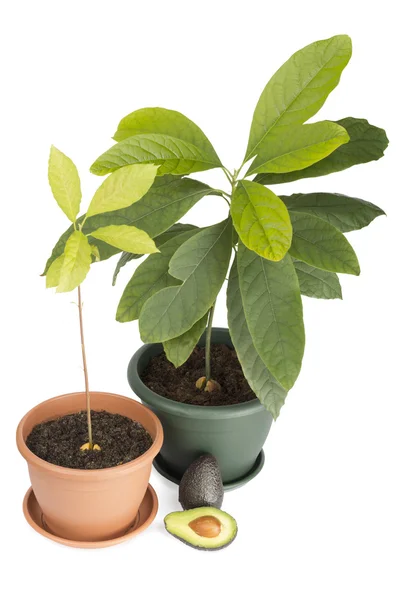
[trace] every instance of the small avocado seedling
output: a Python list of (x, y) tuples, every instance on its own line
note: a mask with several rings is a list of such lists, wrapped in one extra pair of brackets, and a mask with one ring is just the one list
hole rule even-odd
[(217, 508), (221, 508), (224, 496), (224, 492), (222, 478), (216, 458), (210, 454), (206, 454), (201, 456), (192, 463), (185, 472), (181, 480), (179, 487), (179, 501), (185, 510), (209, 506)]
[(76, 167), (70, 158), (52, 145), (50, 153), (48, 168), (48, 177), (53, 196), (59, 206), (72, 224), (64, 237), (64, 244), (55, 248), (45, 268), (46, 288), (56, 288), (57, 292), (68, 292), (77, 289), (80, 336), (85, 387), (88, 441), (80, 446), (80, 452), (101, 451), (101, 447), (93, 441), (88, 370), (87, 364), (83, 322), (83, 307), (81, 291), (81, 285), (89, 272), (93, 261), (101, 261), (99, 245), (104, 248), (104, 242), (121, 251), (155, 254), (158, 250), (154, 242), (147, 233), (133, 226), (121, 225), (100, 226), (91, 230), (90, 237), (82, 231), (88, 217), (96, 216), (102, 218), (112, 211), (128, 207), (142, 197), (153, 184), (159, 167), (152, 164), (128, 166), (109, 176), (96, 191), (85, 214), (78, 217), (80, 211), (82, 198), (80, 178)]
[(216, 550), (221, 549), (231, 544), (237, 534), (238, 528), (235, 519), (225, 512), (217, 508), (211, 507), (202, 507), (189, 510), (174, 512), (167, 515), (164, 520), (166, 530), (172, 535), (184, 543), (197, 549), (208, 550)]

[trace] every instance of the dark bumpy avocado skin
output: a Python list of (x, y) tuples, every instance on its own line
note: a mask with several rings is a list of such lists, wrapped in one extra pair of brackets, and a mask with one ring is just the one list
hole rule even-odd
[(218, 464), (216, 458), (210, 454), (205, 454), (196, 459), (188, 468), (182, 478), (179, 487), (179, 501), (185, 510), (201, 507), (212, 506), (210, 507), (221, 508), (223, 500), (224, 494), (223, 484)]

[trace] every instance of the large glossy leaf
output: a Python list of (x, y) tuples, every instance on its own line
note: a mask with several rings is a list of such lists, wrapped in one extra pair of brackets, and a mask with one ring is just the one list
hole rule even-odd
[(301, 124), (317, 113), (330, 93), (338, 84), (342, 72), (351, 57), (351, 39), (345, 35), (338, 35), (329, 39), (315, 42), (296, 52), (273, 76), (264, 89), (255, 110), (245, 159), (246, 161), (260, 152), (268, 144), (268, 137), (282, 127)]
[(290, 215), (292, 220), (293, 232), (292, 244), (289, 251), (292, 256), (310, 265), (327, 271), (359, 275), (360, 269), (357, 257), (351, 245), (342, 233), (333, 226), (318, 217), (304, 213), (291, 211)]
[(254, 182), (242, 180), (238, 182), (232, 198), (231, 207), (231, 213), (234, 226), (242, 242), (249, 248), (262, 256), (271, 260), (280, 260), (286, 253), (291, 245), (292, 229), (290, 218), (285, 204), (270, 190)]
[(162, 134), (171, 136), (185, 141), (199, 148), (219, 162), (219, 159), (213, 147), (208, 139), (199, 127), (192, 121), (182, 114), (176, 111), (157, 107), (153, 108), (145, 108), (134, 111), (122, 119), (114, 136), (114, 139), (119, 142), (136, 135), (145, 134)]
[(238, 267), (240, 288), (246, 320), (253, 343), (260, 357), (271, 373), (287, 391), (293, 386), (300, 371), (304, 348), (305, 339), (301, 298), (298, 280), (291, 258), (288, 254), (280, 262), (274, 262), (263, 258), (246, 248), (243, 244), (239, 242), (238, 249)]
[(347, 130), (350, 138), (349, 142), (339, 147), (327, 157), (320, 161), (304, 169), (289, 173), (266, 173), (257, 175), (255, 180), (262, 184), (267, 185), (289, 182), (305, 178), (324, 176), (328, 174), (338, 172), (358, 164), (361, 164), (380, 159), (389, 143), (386, 134), (384, 130), (375, 126), (369, 124), (367, 120), (350, 117), (335, 122)]
[(271, 374), (260, 357), (253, 343), (246, 320), (243, 305), (239, 284), (236, 258), (230, 272), (227, 293), (228, 322), (230, 334), (240, 363), (242, 367), (244, 375), (254, 393), (267, 410), (269, 410), (275, 419), (279, 416), (279, 412), (285, 401), (287, 393)]
[(89, 271), (92, 259), (91, 254), (91, 248), (87, 237), (80, 231), (74, 231), (67, 241), (65, 246), (64, 259), (61, 269), (59, 283), (57, 288), (57, 292), (67, 292), (71, 291), (80, 285), (84, 280)]
[(349, 138), (347, 131), (343, 127), (328, 121), (290, 127), (268, 137), (268, 145), (262, 147), (248, 170), (247, 175), (258, 173), (285, 173), (303, 169), (325, 158), (340, 146), (348, 142)]
[[(201, 182), (186, 178), (182, 179), (171, 176), (156, 178), (154, 184), (146, 195), (136, 203), (124, 209), (90, 217), (86, 221), (83, 228), (84, 233), (89, 234), (98, 228), (110, 225), (133, 225), (146, 232), (153, 238), (165, 231), (177, 221), (204, 196), (215, 193), (209, 186)], [(54, 259), (64, 252), (65, 243), (73, 230), (71, 226), (61, 237), (53, 249), (51, 256), (48, 260), (45, 268), (44, 275)], [(120, 251), (115, 248), (101, 242), (96, 243), (100, 251), (100, 259), (104, 260)], [(77, 221), (82, 222), (83, 217)]]
[(385, 214), (383, 210), (371, 203), (360, 199), (339, 194), (329, 193), (294, 194), (290, 196), (280, 196), (290, 211), (302, 212), (314, 215), (323, 219), (341, 231), (346, 232), (363, 228), (369, 224), (377, 217)]
[(299, 282), (301, 294), (307, 296), (320, 299), (342, 299), (342, 294), (340, 282), (338, 276), (334, 273), (322, 270), (295, 259), (293, 261)]
[(180, 336), (191, 328), (209, 309), (213, 303), (224, 281), (228, 267), (232, 249), (232, 225), (230, 219), (200, 231), (181, 246), (171, 259), (169, 271), (170, 275), (182, 281), (181, 285), (173, 286), (159, 291), (146, 302), (140, 314), (139, 323), (142, 340), (146, 342), (152, 342), (165, 341)]
[(125, 251), (135, 253), (150, 254), (158, 252), (158, 250), (154, 242), (146, 232), (133, 226), (121, 225), (110, 225), (98, 229), (91, 233), (91, 236), (119, 249)]
[(139, 318), (140, 311), (147, 300), (158, 291), (169, 286), (180, 284), (180, 282), (169, 274), (169, 264), (172, 257), (180, 246), (193, 235), (198, 231), (194, 229), (183, 233), (169, 240), (164, 244), (160, 246), (160, 252), (149, 257), (138, 267), (125, 288), (119, 303), (116, 316), (117, 321), (122, 322), (132, 321)]
[(154, 182), (155, 178), (157, 174), (158, 166), (150, 164), (133, 164), (120, 169), (105, 179), (95, 193), (86, 214), (87, 218), (101, 213), (108, 212), (125, 208), (136, 202), (146, 194)]
[[(177, 223), (171, 227), (166, 231), (153, 239), (158, 248), (167, 241), (180, 234), (185, 232), (197, 228), (194, 226), (189, 224), (185, 224)], [(116, 283), (118, 275), (121, 269), (132, 260), (137, 259), (143, 256), (142, 254), (132, 253), (126, 252), (122, 252), (122, 253), (118, 261), (113, 275), (112, 283), (113, 287)]]
[(79, 211), (81, 198), (81, 188), (79, 175), (76, 167), (72, 160), (55, 147), (51, 146), (48, 169), (48, 177), (51, 189), (54, 197), (60, 207), (71, 222), (75, 222), (77, 216)]
[(164, 350), (168, 360), (173, 363), (176, 368), (185, 363), (193, 351), (206, 327), (209, 313), (207, 312), (203, 317), (192, 326), (189, 330), (178, 337), (168, 340), (163, 343)]
[(212, 169), (221, 166), (219, 159), (206, 151), (182, 139), (162, 134), (140, 134), (128, 138), (116, 144), (98, 158), (91, 167), (91, 172), (97, 175), (104, 175), (130, 164), (144, 164), (149, 163), (160, 165), (159, 175), (166, 174), (180, 175)]

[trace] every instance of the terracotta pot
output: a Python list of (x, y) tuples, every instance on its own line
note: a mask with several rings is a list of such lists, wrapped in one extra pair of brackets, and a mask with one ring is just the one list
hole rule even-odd
[(25, 440), (36, 424), (60, 416), (77, 412), (85, 409), (86, 395), (82, 392), (59, 396), (39, 404), (26, 414), (19, 424), (17, 431), (17, 443), (19, 451), (28, 463), (29, 473), (34, 493), (41, 508), (47, 528), (56, 535), (70, 540), (91, 541), (101, 541), (122, 535), (131, 525), (137, 514), (139, 506), (147, 490), (153, 460), (159, 451), (163, 442), (163, 433), (161, 423), (154, 413), (138, 402), (120, 395), (98, 392), (91, 392), (91, 404), (93, 410), (104, 410), (126, 416), (141, 423), (153, 438), (153, 444), (150, 449), (137, 459), (125, 464), (111, 468), (90, 470), (64, 468), (44, 461), (31, 452), (26, 445)]

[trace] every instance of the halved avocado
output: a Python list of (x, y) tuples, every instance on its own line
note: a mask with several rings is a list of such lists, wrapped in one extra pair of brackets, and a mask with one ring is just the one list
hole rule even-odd
[(169, 533), (183, 542), (197, 549), (212, 550), (222, 549), (231, 543), (235, 538), (237, 534), (237, 524), (234, 518), (225, 512), (213, 507), (202, 507), (184, 511), (173, 512), (167, 515), (164, 520), (165, 526)]

